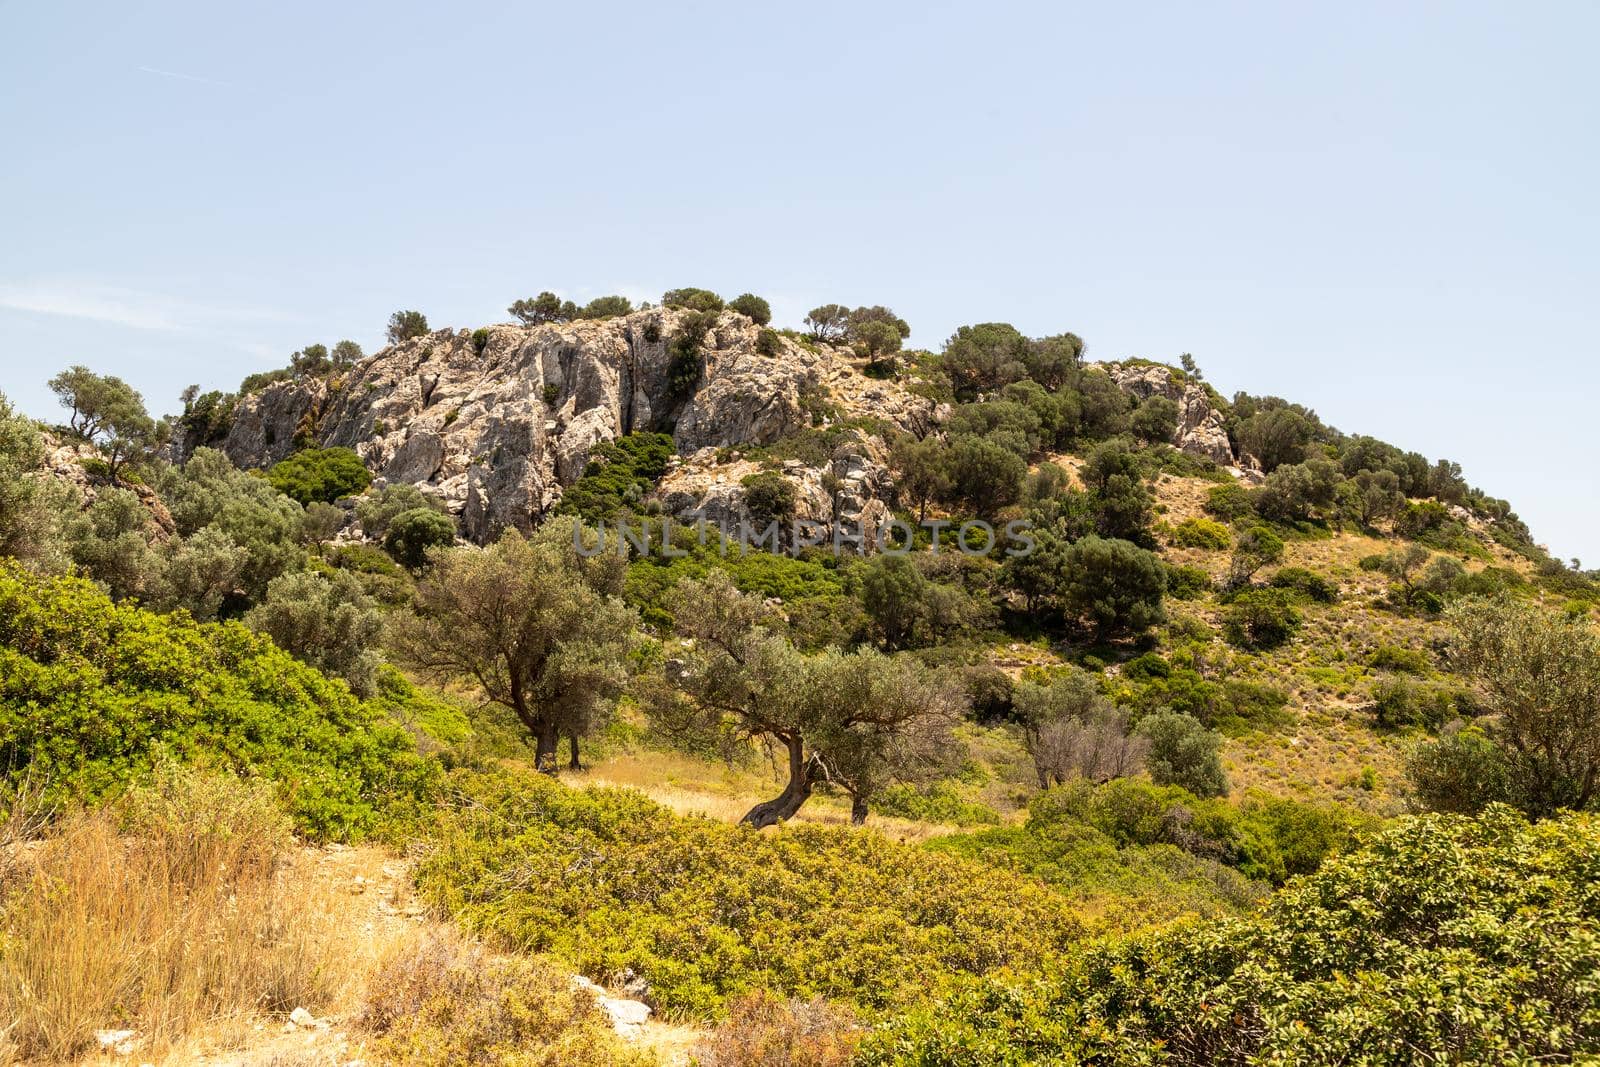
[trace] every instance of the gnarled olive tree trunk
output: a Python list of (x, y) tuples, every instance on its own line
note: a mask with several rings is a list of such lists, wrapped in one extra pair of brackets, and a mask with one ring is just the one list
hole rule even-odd
[(790, 735), (782, 739), (788, 754), (789, 777), (784, 789), (777, 797), (757, 804), (742, 818), (741, 822), (761, 829), (789, 819), (801, 808), (811, 795), (820, 767), (815, 757), (807, 759), (804, 752), (804, 740), (796, 735)]

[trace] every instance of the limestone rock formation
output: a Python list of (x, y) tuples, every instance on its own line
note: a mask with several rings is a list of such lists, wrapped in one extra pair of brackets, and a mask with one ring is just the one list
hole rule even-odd
[[(774, 335), (758, 348), (759, 327), (737, 312), (722, 312), (699, 347), (700, 374), (692, 390), (674, 392), (672, 340), (681, 334), (686, 312), (658, 307), (615, 318), (533, 326), (501, 325), (478, 331), (440, 331), (384, 349), (336, 379), (279, 382), (238, 401), (226, 436), (214, 443), (242, 467), (269, 467), (303, 444), (354, 448), (380, 480), (411, 483), (439, 496), (460, 518), (464, 535), (482, 541), (508, 526), (525, 528), (537, 522), (581, 475), (595, 445), (634, 431), (672, 432), (680, 453), (769, 444), (836, 414), (871, 416), (893, 426), (925, 432), (941, 415), (932, 402), (860, 374), (845, 351)], [(845, 487), (822, 493), (823, 470), (813, 471), (807, 502), (820, 515), (837, 499), (854, 514), (888, 487), (880, 442), (835, 460), (833, 473)], [(180, 451), (209, 442), (189, 440)]]
[(1118, 386), (1140, 400), (1156, 395), (1164, 396), (1177, 404), (1179, 412), (1178, 426), (1171, 443), (1180, 450), (1209, 459), (1222, 466), (1231, 467), (1237, 463), (1226, 431), (1222, 414), (1216, 407), (1207, 389), (1197, 382), (1181, 378), (1166, 366), (1141, 363), (1108, 363), (1100, 365)]

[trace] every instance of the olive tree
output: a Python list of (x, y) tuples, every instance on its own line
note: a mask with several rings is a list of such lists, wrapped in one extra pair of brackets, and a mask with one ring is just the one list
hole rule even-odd
[(1571, 619), (1529, 603), (1508, 599), (1469, 598), (1455, 605), (1447, 615), (1457, 632), (1448, 652), (1451, 664), (1474, 681), (1492, 718), (1488, 732), (1503, 754), (1510, 791), (1530, 814), (1547, 817), (1563, 807), (1581, 811), (1594, 805), (1600, 785), (1600, 636), (1586, 620)]
[(377, 648), (383, 629), (381, 616), (354, 576), (341, 570), (327, 577), (309, 570), (282, 575), (271, 582), (264, 602), (245, 615), (245, 624), (269, 636), (279, 647), (330, 675), (343, 678), (358, 696), (369, 697), (375, 692), (378, 663)]
[(598, 570), (605, 562), (590, 566), (573, 551), (570, 520), (551, 522), (531, 540), (512, 529), (490, 547), (463, 546), (440, 552), (416, 590), (415, 611), (396, 621), (394, 643), (402, 659), (440, 680), (474, 682), (488, 701), (510, 710), (535, 741), (537, 767), (553, 772), (561, 736), (571, 739), (576, 762), (578, 739), (621, 694), (626, 678), (626, 658), (637, 615), (617, 598), (621, 576)]
[(95, 446), (104, 458), (111, 477), (115, 482), (126, 464), (152, 451), (160, 442), (164, 427), (149, 416), (140, 394), (119, 377), (98, 375), (82, 366), (73, 366), (52, 378), (48, 384), (63, 405), (70, 410), (68, 429), (82, 440)]
[(883, 784), (915, 774), (949, 749), (949, 731), (965, 706), (961, 687), (952, 679), (909, 658), (885, 656), (874, 651), (830, 652), (809, 660), (773, 629), (774, 621), (761, 598), (739, 592), (724, 572), (714, 571), (704, 579), (679, 583), (672, 612), (683, 644), (679, 657), (668, 663), (669, 688), (657, 692), (656, 713), (671, 730), (762, 743), (785, 764), (787, 777), (780, 795), (751, 807), (742, 821), (759, 829), (790, 818), (803, 806), (820, 783), (829, 782), (852, 796), (853, 818), (864, 818), (871, 796)]

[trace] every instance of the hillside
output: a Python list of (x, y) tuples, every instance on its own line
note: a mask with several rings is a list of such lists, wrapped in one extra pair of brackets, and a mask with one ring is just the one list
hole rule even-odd
[[(247, 1057), (297, 1006), (334, 1019), (308, 1061), (719, 1064), (1554, 1062), (1600, 1051), (1588, 877), (1600, 866), (1590, 811), (1600, 802), (1600, 579), (1549, 557), (1508, 503), (1472, 486), (1451, 462), (1326, 425), (1308, 404), (1239, 392), (1225, 399), (1187, 355), (1178, 364), (1091, 359), (1071, 332), (1030, 339), (1002, 322), (962, 326), (938, 351), (903, 350), (910, 328), (886, 308), (827, 305), (777, 330), (760, 297), (673, 290), (653, 307), (602, 297), (584, 309), (548, 295), (516, 302), (516, 321), (471, 330), (430, 330), (417, 312), (396, 313), (390, 345), (365, 356), (348, 342), (300, 351), (231, 392), (191, 389), (171, 419), (155, 420), (130, 385), (80, 367), (53, 379), (67, 423), (42, 427), (0, 403), (0, 716), (11, 827), (0, 841), (5, 935), (27, 949), (0, 970), (9, 1056), (71, 1061), (111, 1031), (173, 1062), (205, 1043)], [(113, 995), (82, 1002), (38, 976), (65, 967), (75, 923), (129, 924), (98, 912), (97, 868), (71, 866), (74, 841), (148, 864), (131, 892), (193, 903), (148, 909), (152, 925), (130, 926), (123, 956), (159, 960), (161, 980), (74, 948), (78, 986), (100, 968)], [(330, 962), (323, 873), (358, 860), (427, 936), (401, 936), (393, 921), (372, 928), (382, 946)], [(243, 967), (227, 989), (174, 976), (274, 945), (276, 974)], [(219, 956), (141, 955), (129, 947), (205, 929)], [(188, 853), (175, 825), (213, 826), (222, 867)], [(51, 884), (75, 902), (55, 925), (31, 919)], [(209, 927), (209, 900), (251, 907), (228, 929)], [(1529, 952), (1555, 962), (1542, 982), (1520, 965)]]

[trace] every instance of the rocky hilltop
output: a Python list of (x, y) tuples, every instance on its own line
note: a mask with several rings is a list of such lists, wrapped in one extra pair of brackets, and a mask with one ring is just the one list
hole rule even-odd
[[(214, 441), (185, 440), (179, 452), (212, 443), (241, 467), (266, 468), (304, 445), (353, 448), (379, 480), (414, 484), (439, 497), (459, 519), (464, 536), (485, 541), (507, 526), (525, 528), (539, 521), (583, 472), (596, 445), (638, 431), (670, 433), (680, 455), (657, 493), (665, 512), (681, 517), (737, 520), (743, 516), (740, 478), (755, 469), (718, 451), (768, 445), (802, 431), (848, 418), (863, 425), (843, 435), (830, 460), (817, 463), (787, 460), (782, 472), (796, 484), (798, 516), (828, 521), (873, 522), (893, 498), (886, 437), (896, 430), (923, 436), (937, 429), (948, 409), (891, 381), (869, 377), (851, 350), (765, 329), (733, 310), (718, 314), (698, 346), (698, 376), (673, 364), (691, 312), (657, 307), (611, 318), (529, 326), (501, 324), (474, 331), (440, 330), (384, 349), (337, 377), (280, 381), (238, 400), (224, 434)], [(1156, 366), (1108, 364), (1104, 368), (1123, 389), (1141, 398), (1158, 392), (1178, 402), (1181, 417), (1174, 445), (1227, 466), (1235, 462), (1221, 418), (1206, 390)]]

